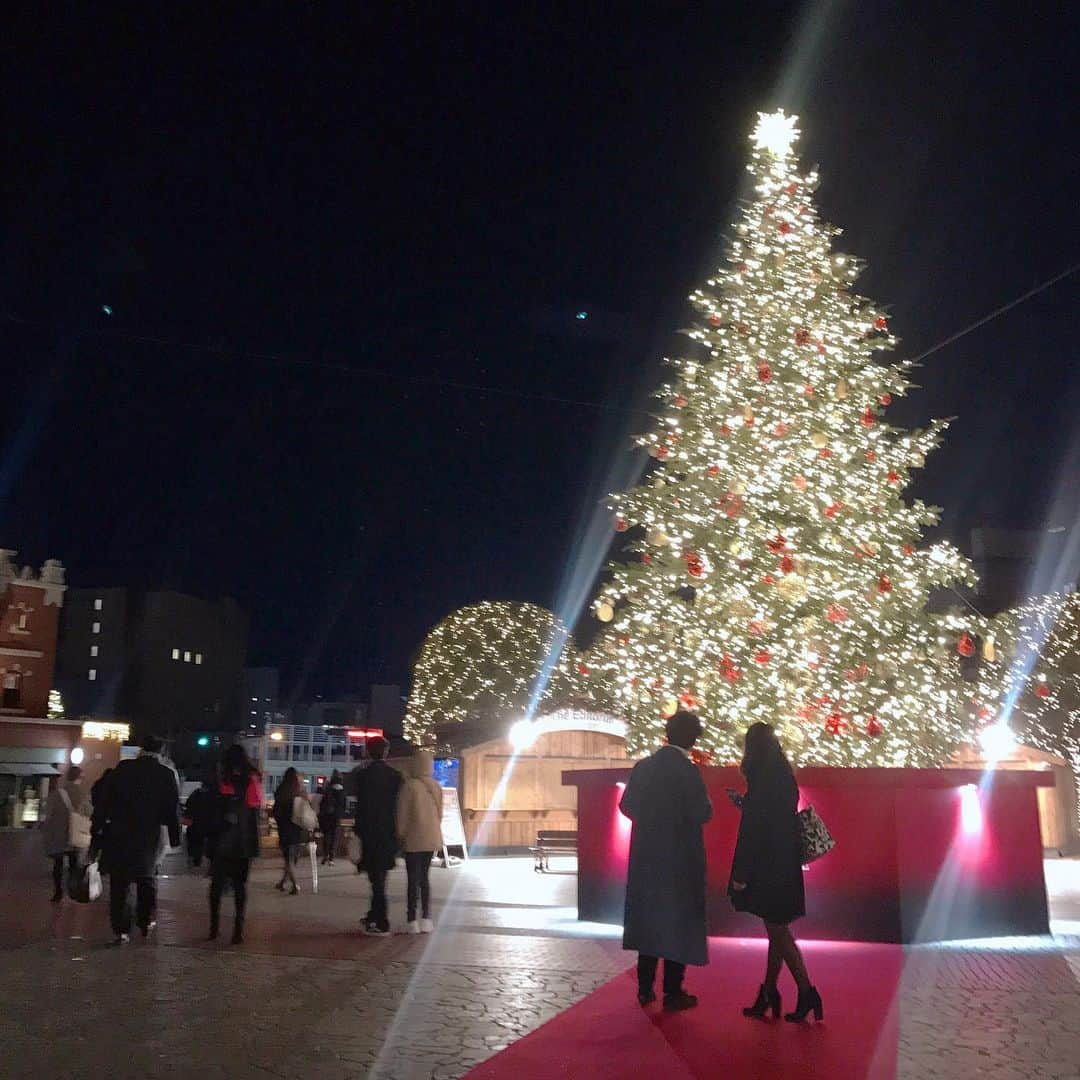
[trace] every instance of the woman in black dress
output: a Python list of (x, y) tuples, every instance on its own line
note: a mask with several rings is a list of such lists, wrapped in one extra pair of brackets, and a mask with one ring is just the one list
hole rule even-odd
[(745, 1016), (763, 1018), (770, 1010), (775, 1018), (780, 1016), (781, 1000), (776, 981), (785, 962), (798, 987), (798, 1001), (794, 1011), (785, 1015), (787, 1021), (802, 1022), (811, 1011), (819, 1021), (823, 1016), (821, 996), (810, 982), (802, 955), (791, 933), (790, 923), (806, 913), (801, 860), (801, 844), (797, 818), (798, 789), (793, 772), (770, 724), (761, 722), (753, 724), (746, 733), (741, 769), (748, 785), (744, 797), (731, 792), (732, 800), (742, 811), (729, 891), (735, 909), (762, 917), (769, 940), (765, 980), (753, 1005), (743, 1010)]

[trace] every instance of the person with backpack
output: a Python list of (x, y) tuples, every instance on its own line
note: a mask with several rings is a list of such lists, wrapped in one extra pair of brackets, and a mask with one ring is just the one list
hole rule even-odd
[(92, 811), (89, 794), (83, 787), (81, 767), (72, 764), (68, 769), (64, 780), (54, 785), (47, 799), (43, 836), (46, 853), (53, 861), (52, 869), (54, 888), (52, 902), (57, 903), (63, 900), (63, 865), (66, 857), (69, 875), (75, 873), (84, 861), (91, 844), (90, 819)]
[(246, 889), (251, 859), (259, 854), (259, 829), (258, 814), (262, 799), (262, 777), (249, 760), (243, 746), (233, 745), (226, 750), (221, 763), (220, 776), (213, 794), (212, 834), (214, 839), (211, 867), (209, 940), (217, 939), (219, 933), (221, 900), (226, 884), (231, 884), (234, 898), (235, 915), (232, 944), (242, 944), (246, 904)]
[[(433, 854), (443, 846), (441, 827), (443, 804), (443, 790), (433, 778), (433, 756), (425, 751), (416, 751), (404, 764), (405, 779), (398, 796), (396, 819), (397, 834), (405, 856), (407, 876), (407, 929), (410, 934), (431, 933), (435, 929), (431, 917), (429, 872)], [(416, 920), (419, 899), (421, 918)]]
[(318, 809), (318, 824), (323, 837), (324, 848), (322, 862), (333, 866), (337, 834), (345, 808), (345, 794), (343, 781), (339, 770), (334, 770), (322, 796)]

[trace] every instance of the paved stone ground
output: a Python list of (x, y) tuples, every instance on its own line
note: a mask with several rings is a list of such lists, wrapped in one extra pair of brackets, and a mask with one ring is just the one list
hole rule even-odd
[[(6, 1077), (178, 1077), (385, 1078), (454, 1078), (594, 990), (628, 964), (614, 929), (576, 922), (573, 875), (535, 875), (526, 859), (490, 859), (432, 873), (439, 930), (431, 937), (366, 938), (356, 928), (366, 904), (365, 882), (346, 863), (323, 875), (319, 896), (286, 897), (272, 889), (277, 865), (267, 858), (253, 874), (248, 940), (242, 948), (204, 943), (206, 881), (173, 859), (161, 888), (159, 927), (153, 938), (120, 949), (110, 948), (105, 905), (48, 904), (49, 881), (32, 836), (1, 833), (0, 852), (0, 1075)], [(1080, 1077), (1080, 935), (1080, 862), (1048, 863), (1059, 937), (911, 949), (899, 998), (901, 1014), (900, 1078), (945, 1078)], [(391, 880), (391, 906), (402, 916), (404, 875), (397, 870)]]

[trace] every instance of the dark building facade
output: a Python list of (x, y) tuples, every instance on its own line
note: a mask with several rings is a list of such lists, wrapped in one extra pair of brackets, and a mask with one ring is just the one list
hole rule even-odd
[(136, 737), (150, 732), (171, 737), (182, 731), (237, 730), (246, 723), (242, 699), (248, 625), (246, 616), (232, 599), (210, 601), (168, 590), (139, 591), (124, 588), (70, 589), (62, 615), (56, 679), (69, 715), (121, 720), (131, 724)]
[(1075, 588), (1080, 561), (1077, 556), (1077, 535), (1074, 529), (1055, 527), (1039, 530), (1019, 530), (984, 526), (973, 530), (971, 536), (972, 558), (979, 582), (976, 594), (978, 607), (986, 614), (995, 614), (1037, 594)]
[(278, 719), (280, 680), (279, 669), (272, 667), (249, 667), (244, 670), (243, 679), (242, 702), (245, 725), (249, 728), (262, 731), (265, 725), (274, 722)]

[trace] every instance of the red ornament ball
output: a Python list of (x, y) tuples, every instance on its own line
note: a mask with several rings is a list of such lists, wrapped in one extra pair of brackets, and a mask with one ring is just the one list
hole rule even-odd
[(814, 390), (812, 385), (806, 384), (803, 388), (803, 392), (806, 397), (814, 397)]
[(750, 330), (749, 324), (743, 322), (738, 324), (737, 330), (740, 335), (745, 336), (749, 334)]
[(962, 633), (957, 642), (957, 650), (960, 655), (966, 658), (971, 657), (975, 652), (975, 643), (972, 637), (966, 633)]
[(1049, 688), (1044, 684), (1040, 684), (1036, 687), (1035, 692), (1036, 696), (1043, 698), (1047, 697), (1049, 694)]
[(880, 316), (875, 320), (874, 325), (875, 329), (882, 330), (887, 329), (887, 322), (886, 317)]
[(716, 464), (710, 464), (707, 469), (707, 474), (712, 477), (719, 475), (720, 471), (720, 467)]
[(659, 460), (665, 460), (669, 455), (669, 449), (664, 446), (656, 447), (656, 452), (655, 457)]
[(719, 429), (719, 434), (726, 437), (731, 434), (732, 430), (730, 426), (726, 423), (722, 423)]
[(862, 415), (861, 420), (862, 425), (866, 427), (872, 427), (876, 421), (876, 417), (871, 407), (867, 406)]
[(758, 365), (757, 373), (759, 380), (766, 383), (772, 381), (772, 369), (768, 363), (763, 362)]
[(767, 548), (775, 554), (780, 554), (785, 550), (787, 543), (785, 538), (781, 533), (777, 533), (775, 536), (766, 541)]
[(872, 450), (868, 450), (865, 454), (865, 460), (869, 463), (874, 463), (876, 460), (876, 453)]
[(690, 575), (695, 578), (699, 578), (703, 576), (705, 571), (703, 565), (699, 562), (692, 562), (687, 564), (687, 570)]
[(827, 719), (825, 725), (825, 730), (831, 735), (839, 735), (844, 731), (847, 725), (842, 715), (838, 712), (834, 712)]
[(715, 327), (719, 327), (722, 321), (720, 317), (714, 314), (710, 316), (708, 320), (711, 325)]
[(898, 484), (900, 480), (900, 476), (898, 472), (892, 469), (887, 476), (888, 483), (894, 485)]
[(865, 727), (866, 735), (872, 738), (878, 737), (884, 730), (882, 724), (872, 715), (868, 717)]
[(628, 522), (622, 517), (616, 519), (615, 524), (615, 528), (617, 532), (625, 532), (629, 527)]
[(786, 574), (792, 572), (795, 567), (794, 559), (789, 555), (784, 555), (780, 561), (780, 570)]
[(888, 393), (884, 393), (878, 397), (879, 403), (883, 406), (889, 406), (892, 401), (892, 395)]
[(769, 663), (771, 659), (771, 653), (766, 649), (762, 649), (757, 652), (754, 657), (755, 662), (760, 665), (764, 665)]
[(767, 574), (763, 576), (762, 581), (764, 584), (771, 585), (775, 585), (776, 579), (772, 574)]
[(911, 556), (914, 552), (914, 547), (910, 544), (904, 544), (901, 549), (903, 554), (906, 556)]
[(800, 327), (795, 331), (794, 338), (796, 345), (803, 346), (807, 345), (811, 343), (811, 335), (809, 330), (804, 327)]
[(892, 584), (890, 578), (886, 575), (882, 574), (879, 578), (877, 585), (878, 592), (885, 596), (892, 591)]
[(778, 226), (778, 230), (781, 235), (789, 235), (792, 231), (792, 225), (786, 221), (781, 221)]
[(831, 458), (833, 452), (827, 447), (820, 450), (818, 454), (819, 458), (826, 459)]
[(849, 618), (847, 610), (842, 606), (833, 602), (826, 608), (826, 618), (831, 622), (835, 624), (841, 624)]
[(684, 408), (688, 403), (688, 398), (680, 393), (674, 399), (673, 404), (678, 408)]
[(578, 673), (584, 676), (589, 675), (589, 670), (588, 666), (583, 663), (578, 665)]
[(791, 195), (795, 195), (798, 189), (797, 184), (798, 183), (792, 182), (785, 186), (784, 190), (785, 194)]
[(785, 437), (789, 431), (788, 425), (783, 422), (778, 422), (773, 429), (773, 435), (778, 438)]

